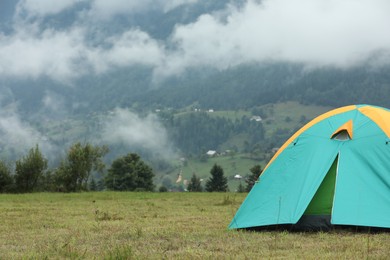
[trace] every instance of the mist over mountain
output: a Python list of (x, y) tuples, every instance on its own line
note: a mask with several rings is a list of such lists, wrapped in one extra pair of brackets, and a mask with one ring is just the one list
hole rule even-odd
[[(152, 0), (117, 0), (113, 1), (99, 0), (1, 0), (0, 6), (0, 130), (4, 137), (3, 145), (11, 148), (6, 153), (23, 153), (35, 143), (44, 148), (46, 154), (61, 154), (63, 147), (75, 140), (106, 142), (127, 149), (141, 148), (146, 153), (165, 152), (168, 146), (172, 155), (175, 150), (163, 122), (152, 114), (158, 109), (181, 109), (187, 107), (226, 110), (250, 109), (266, 104), (291, 100), (302, 103), (334, 107), (358, 103), (367, 103), (389, 107), (390, 77), (390, 34), (388, 33), (390, 2), (385, 0), (336, 1), (308, 0)], [(157, 135), (159, 142), (150, 142)], [(113, 129), (112, 124), (119, 126)]]

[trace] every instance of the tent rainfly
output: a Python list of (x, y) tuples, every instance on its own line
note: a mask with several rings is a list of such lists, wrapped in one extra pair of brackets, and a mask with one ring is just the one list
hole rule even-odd
[(388, 230), (390, 226), (390, 110), (379, 107), (367, 105), (351, 105), (332, 110), (317, 117), (297, 131), (292, 137), (287, 140), (270, 161), (237, 212), (229, 226), (230, 229), (275, 227), (280, 226), (286, 226), (292, 229), (305, 230), (328, 230), (334, 226), (379, 227)]

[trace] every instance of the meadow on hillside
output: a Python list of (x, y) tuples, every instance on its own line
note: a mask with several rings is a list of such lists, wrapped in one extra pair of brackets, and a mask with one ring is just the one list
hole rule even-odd
[(353, 233), (345, 231), (334, 231), (327, 233), (291, 233), (282, 231), (272, 232), (255, 232), (227, 230), (228, 225), (246, 194), (230, 193), (166, 193), (91, 192), (83, 193), (61, 194), (45, 193), (0, 195), (0, 215), (2, 222), (0, 229), (0, 259), (49, 259), (58, 258), (81, 259), (200, 259), (258, 259), (262, 258), (291, 259), (386, 259), (390, 254), (390, 233)]

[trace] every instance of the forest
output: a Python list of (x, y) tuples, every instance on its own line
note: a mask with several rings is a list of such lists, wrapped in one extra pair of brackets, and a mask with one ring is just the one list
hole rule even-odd
[[(261, 122), (258, 122), (246, 116), (233, 120), (222, 117), (212, 117), (210, 112), (192, 112), (174, 117), (172, 114), (169, 120), (165, 120), (166, 116), (162, 115), (163, 122), (168, 131), (172, 140), (174, 140), (175, 144), (184, 154), (197, 156), (212, 148), (218, 148), (232, 137), (236, 135), (244, 135), (244, 140), (246, 147), (240, 152), (248, 152), (254, 148), (258, 143), (264, 141), (264, 130)], [(238, 147), (235, 147), (235, 152), (239, 152)]]

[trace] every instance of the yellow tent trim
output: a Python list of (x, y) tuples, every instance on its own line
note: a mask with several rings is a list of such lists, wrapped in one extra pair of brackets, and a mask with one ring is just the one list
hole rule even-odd
[(353, 124), (352, 120), (350, 120), (341, 126), (335, 131), (334, 132), (331, 136), (331, 138), (333, 138), (339, 133), (342, 131), (347, 131), (348, 134), (350, 139), (353, 139)]
[(347, 106), (335, 109), (321, 115), (315, 118), (300, 129), (284, 143), (284, 144), (275, 154), (266, 166), (263, 171), (264, 172), (268, 167), (278, 156), (283, 150), (301, 134), (308, 129), (319, 122), (325, 119), (338, 114), (353, 110), (357, 108), (357, 106), (355, 105), (349, 105), (351, 106)]
[(366, 106), (358, 108), (359, 111), (366, 116), (376, 123), (386, 135), (390, 138), (390, 112), (384, 109), (376, 107), (369, 106)]

